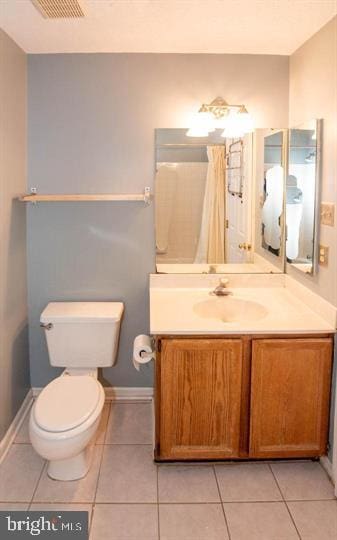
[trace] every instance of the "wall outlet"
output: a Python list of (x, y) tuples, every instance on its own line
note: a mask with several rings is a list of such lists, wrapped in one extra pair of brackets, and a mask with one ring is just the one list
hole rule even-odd
[(322, 201), (320, 209), (320, 223), (323, 225), (334, 226), (335, 205), (332, 203), (323, 203)]
[(327, 266), (328, 265), (329, 251), (329, 247), (321, 245), (319, 245), (319, 264), (323, 266)]

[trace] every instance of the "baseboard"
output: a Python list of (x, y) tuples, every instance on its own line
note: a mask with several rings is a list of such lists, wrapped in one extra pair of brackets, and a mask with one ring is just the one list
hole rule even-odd
[(19, 430), (30, 407), (33, 400), (33, 394), (32, 389), (30, 389), (24, 399), (19, 409), (7, 431), (3, 438), (0, 442), (0, 465), (5, 457)]
[(107, 402), (108, 401), (150, 401), (153, 399), (153, 395), (154, 391), (153, 387), (104, 387)]
[[(151, 401), (153, 398), (153, 387), (104, 387), (106, 399), (106, 401)], [(37, 397), (42, 390), (42, 388), (32, 388), (33, 397)]]
[(321, 457), (320, 458), (320, 462), (322, 466), (325, 470), (332, 481), (334, 484), (335, 482), (332, 463), (328, 457), (329, 456), (323, 456)]

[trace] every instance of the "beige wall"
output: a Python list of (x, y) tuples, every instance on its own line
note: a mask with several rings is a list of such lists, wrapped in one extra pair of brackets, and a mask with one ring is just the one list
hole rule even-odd
[(0, 440), (6, 431), (29, 388), (28, 353), (26, 270), (26, 225), (24, 205), (13, 198), (26, 191), (26, 54), (0, 29), (0, 198)]
[[(322, 187), (321, 200), (325, 202), (332, 202), (337, 205), (337, 87), (337, 16), (304, 44), (290, 57), (289, 96), (289, 125), (292, 127), (314, 118), (323, 118), (322, 180)], [(291, 275), (337, 306), (337, 212), (334, 227), (320, 226), (320, 243), (329, 246), (330, 252), (329, 263), (327, 267), (320, 266), (317, 276), (312, 277), (303, 275), (288, 266), (288, 270)]]

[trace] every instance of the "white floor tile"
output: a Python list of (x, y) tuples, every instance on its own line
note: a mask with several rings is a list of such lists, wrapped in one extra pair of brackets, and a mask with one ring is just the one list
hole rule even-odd
[(337, 500), (328, 500), (326, 501), (310, 501), (290, 502), (287, 504), (292, 515), (302, 540), (337, 540)]
[(220, 502), (219, 494), (215, 477), (214, 471), (212, 466), (202, 466), (164, 465), (159, 465), (158, 471), (159, 502), (199, 503), (204, 502)]
[(287, 509), (285, 504), (280, 502), (271, 502), (255, 503), (224, 503), (224, 508), (230, 534), (231, 540), (300, 540)]
[(103, 447), (98, 445), (94, 447), (93, 460), (88, 474), (82, 479), (74, 481), (68, 481), (66, 482), (54, 480), (48, 477), (47, 472), (47, 466), (44, 470), (35, 493), (33, 502), (76, 503), (90, 503), (94, 501)]
[(15, 502), (30, 502), (32, 497), (44, 465), (44, 461), (34, 450), (31, 445), (19, 444), (13, 444), (8, 453), (5, 459), (0, 466), (0, 502), (8, 501)]
[(141, 445), (105, 445), (97, 493), (96, 502), (102, 502), (153, 503), (157, 502), (157, 471), (156, 466), (153, 462), (153, 451), (151, 446)]
[(300, 462), (298, 463), (274, 463), (271, 466), (284, 497), (287, 500), (309, 500), (330, 499), (334, 499), (334, 489), (325, 472), (318, 462)]
[(92, 526), (90, 540), (158, 540), (158, 512), (156, 504), (148, 504), (144, 505), (140, 504), (97, 504), (94, 509)]
[(221, 504), (159, 504), (160, 540), (227, 540), (228, 536), (226, 524)]
[(112, 403), (111, 408), (106, 437), (105, 444), (151, 444), (153, 439), (152, 428), (152, 403)]
[(54, 512), (61, 511), (59, 512), (66, 511), (83, 511), (88, 512), (88, 522), (90, 526), (90, 522), (92, 513), (92, 504), (82, 504), (80, 503), (76, 504), (54, 503), (31, 503), (29, 510), (34, 511), (56, 511)]
[(14, 503), (9, 502), (5, 503), (0, 503), (0, 511), (23, 511), (28, 510), (29, 506), (29, 503)]
[(222, 501), (227, 502), (246, 501), (244, 502), (255, 501), (277, 501), (282, 500), (282, 496), (279, 490), (268, 464), (252, 463), (231, 463), (233, 464), (216, 465), (215, 468), (221, 494)]

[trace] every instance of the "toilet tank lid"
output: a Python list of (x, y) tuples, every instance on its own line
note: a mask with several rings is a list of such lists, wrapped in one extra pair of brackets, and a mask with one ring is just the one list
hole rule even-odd
[(121, 319), (124, 307), (124, 304), (120, 302), (51, 302), (46, 306), (41, 315), (40, 320), (42, 323), (59, 322), (81, 322), (85, 323), (89, 322), (94, 323), (118, 321)]

